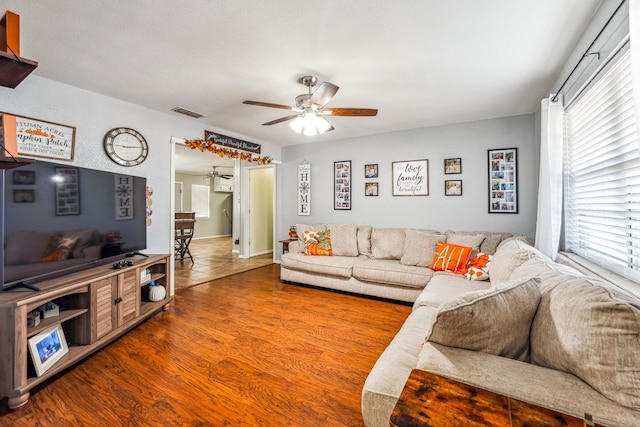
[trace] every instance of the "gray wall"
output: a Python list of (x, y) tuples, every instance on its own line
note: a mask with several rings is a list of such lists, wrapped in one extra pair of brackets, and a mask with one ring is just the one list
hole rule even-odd
[[(286, 238), (289, 226), (298, 223), (324, 222), (342, 224), (352, 223), (386, 227), (403, 227), (466, 230), (505, 231), (535, 237), (537, 201), (539, 145), (535, 127), (536, 119), (534, 114), (524, 115), (383, 134), (328, 143), (301, 144), (283, 148), (281, 172), (281, 205), (279, 209), (278, 238)], [(487, 149), (518, 148), (519, 214), (488, 214), (488, 170)], [(392, 196), (391, 161), (429, 159), (429, 196), (403, 197)], [(333, 209), (334, 182), (333, 177), (333, 162), (343, 160), (352, 160), (352, 207), (350, 211)], [(297, 165), (305, 160), (311, 164), (311, 216), (298, 216), (296, 207), (297, 189)], [(461, 179), (463, 183), (463, 196), (444, 196), (444, 179)], [(444, 175), (444, 159), (462, 157), (462, 174)], [(364, 179), (364, 164), (378, 163), (379, 179)], [(364, 182), (379, 182), (379, 197), (364, 197)]]
[(183, 183), (183, 211), (190, 211), (192, 194), (191, 188), (192, 184), (206, 185), (210, 185), (210, 215), (209, 219), (204, 219), (198, 218), (196, 224), (194, 232), (194, 239), (223, 236), (231, 236), (232, 232), (232, 224), (229, 222), (224, 214), (223, 209), (226, 209), (231, 218), (233, 214), (232, 209), (233, 204), (232, 199), (233, 193), (213, 192), (213, 180), (199, 176), (180, 173), (176, 173), (175, 180)]

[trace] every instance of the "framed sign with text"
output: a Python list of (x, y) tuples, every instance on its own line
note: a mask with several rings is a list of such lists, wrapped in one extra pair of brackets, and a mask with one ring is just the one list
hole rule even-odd
[(392, 185), (393, 191), (393, 196), (425, 196), (429, 195), (428, 169), (428, 159), (420, 160), (392, 162), (392, 173), (393, 181)]
[(310, 194), (311, 190), (310, 177), (311, 165), (305, 161), (298, 165), (298, 200), (297, 204), (298, 208), (297, 210), (298, 215), (306, 216), (310, 215)]
[(72, 161), (74, 157), (75, 134), (76, 128), (74, 127), (27, 117), (14, 116), (16, 125), (15, 138), (16, 136), (17, 153), (19, 156), (43, 158), (53, 159), (67, 161)]

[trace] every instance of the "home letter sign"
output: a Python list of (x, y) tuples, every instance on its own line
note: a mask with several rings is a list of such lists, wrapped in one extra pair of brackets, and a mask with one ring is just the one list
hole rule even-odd
[(123, 175), (115, 175), (115, 188), (116, 216), (116, 220), (133, 219), (133, 180), (131, 176)]
[(311, 168), (309, 164), (305, 161), (302, 164), (298, 165), (298, 215), (310, 215), (310, 202), (311, 198), (310, 191), (310, 172)]

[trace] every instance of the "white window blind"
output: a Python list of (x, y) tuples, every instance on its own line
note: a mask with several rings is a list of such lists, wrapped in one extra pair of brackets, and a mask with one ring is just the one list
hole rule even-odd
[(567, 109), (567, 148), (565, 176), (565, 249), (640, 283), (640, 152), (636, 128), (631, 68), (630, 52), (628, 50)]

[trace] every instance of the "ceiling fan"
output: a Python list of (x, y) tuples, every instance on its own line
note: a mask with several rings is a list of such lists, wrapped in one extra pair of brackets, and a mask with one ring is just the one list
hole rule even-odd
[(211, 178), (214, 177), (219, 177), (224, 179), (228, 179), (233, 178), (233, 175), (226, 174), (222, 174), (216, 170), (217, 166), (212, 166), (212, 170), (208, 172), (207, 177)]
[(308, 93), (299, 95), (295, 99), (295, 106), (290, 106), (257, 101), (245, 100), (243, 104), (290, 110), (296, 113), (262, 124), (268, 126), (284, 122), (291, 121), (289, 125), (297, 132), (310, 136), (334, 130), (334, 126), (324, 117), (329, 116), (341, 116), (356, 117), (377, 116), (378, 109), (358, 108), (325, 107), (327, 103), (334, 97), (339, 87), (329, 82), (322, 82), (313, 93), (312, 89), (318, 82), (318, 78), (314, 76), (302, 76), (300, 82), (308, 88)]

